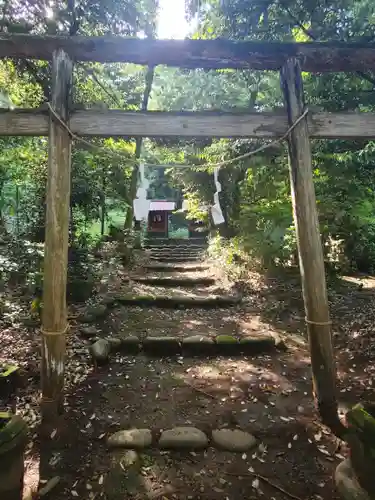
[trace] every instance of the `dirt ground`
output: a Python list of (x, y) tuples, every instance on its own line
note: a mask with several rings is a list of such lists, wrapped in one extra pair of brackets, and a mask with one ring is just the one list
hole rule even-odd
[[(58, 428), (46, 440), (39, 437), (39, 385), (38, 366), (39, 350), (38, 331), (23, 326), (9, 315), (2, 318), (0, 361), (15, 361), (24, 368), (28, 382), (19, 392), (18, 411), (30, 424), (30, 440), (26, 455), (26, 487), (33, 487), (40, 476), (43, 481), (59, 475), (60, 481), (49, 496), (55, 500), (106, 498), (108, 481), (119, 480), (111, 476), (111, 456), (106, 445), (106, 437), (117, 430), (132, 427), (150, 427), (156, 436), (161, 430), (180, 425), (194, 425), (209, 434), (217, 427), (241, 428), (257, 437), (259, 446), (247, 453), (229, 453), (210, 448), (201, 452), (163, 452), (152, 448), (142, 455), (142, 474), (137, 493), (128, 497), (112, 494), (109, 498), (225, 500), (268, 498), (278, 500), (289, 498), (297, 500), (333, 500), (338, 498), (332, 479), (335, 467), (348, 452), (320, 423), (312, 403), (309, 353), (304, 335), (303, 306), (298, 276), (294, 272), (277, 277), (250, 275), (245, 287), (243, 304), (226, 309), (199, 310), (193, 309), (173, 310), (115, 307), (107, 318), (96, 323), (98, 336), (121, 334), (176, 335), (231, 333), (237, 336), (275, 331), (285, 339), (289, 351), (254, 357), (229, 357), (185, 358), (180, 356), (155, 358), (114, 354), (109, 365), (94, 370), (88, 351), (89, 340), (83, 338), (79, 331), (80, 325), (73, 320), (68, 342), (66, 411)], [(372, 400), (375, 348), (372, 341), (375, 310), (375, 279), (359, 276), (337, 280), (330, 284), (329, 291), (338, 374), (340, 410), (344, 411), (353, 402)], [(102, 281), (101, 291), (115, 287), (126, 278), (118, 263)]]

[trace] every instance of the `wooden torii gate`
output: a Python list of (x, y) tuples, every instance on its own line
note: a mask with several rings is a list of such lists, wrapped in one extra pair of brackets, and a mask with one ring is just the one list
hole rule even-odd
[[(0, 35), (0, 57), (52, 60), (52, 94), (50, 104), (52, 110), (14, 110), (0, 113), (0, 135), (40, 136), (48, 134), (49, 140), (44, 285), (44, 306), (42, 326), (42, 414), (45, 422), (53, 421), (63, 407), (65, 336), (67, 329), (66, 289), (71, 158), (71, 135), (63, 123), (77, 136), (121, 137), (215, 137), (280, 138), (303, 114), (305, 109), (301, 70), (312, 72), (366, 71), (375, 68), (375, 45), (350, 43), (280, 43), (234, 42), (222, 40), (196, 40), (176, 41), (128, 39), (119, 37), (52, 37), (23, 35)], [(285, 113), (179, 113), (76, 110), (71, 105), (73, 61), (114, 62), (128, 62), (150, 66), (163, 65), (209, 69), (232, 68), (280, 71), (285, 107)], [(342, 428), (338, 418), (335, 391), (335, 375), (322, 247), (319, 229), (311, 161), (310, 138), (375, 139), (375, 113), (320, 113), (305, 114), (288, 136), (292, 198), (298, 242), (300, 267), (313, 372), (313, 385), (322, 419), (337, 434), (341, 434)]]

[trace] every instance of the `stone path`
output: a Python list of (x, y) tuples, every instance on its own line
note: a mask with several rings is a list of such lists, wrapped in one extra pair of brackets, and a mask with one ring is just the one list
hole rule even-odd
[[(181, 243), (162, 247), (155, 246), (147, 250), (149, 261), (153, 259), (157, 262), (147, 266), (140, 271), (134, 273), (122, 286), (122, 290), (107, 296), (103, 303), (89, 309), (80, 319), (85, 322), (105, 316), (108, 323), (110, 336), (105, 340), (101, 339), (91, 347), (91, 354), (100, 362), (112, 352), (128, 353), (143, 352), (150, 355), (171, 354), (181, 354), (186, 356), (231, 355), (257, 354), (285, 348), (283, 341), (274, 333), (257, 331), (241, 333), (236, 323), (232, 321), (230, 309), (241, 305), (241, 296), (232, 284), (220, 282), (210, 271), (210, 267), (202, 262), (204, 255), (202, 245)], [(213, 320), (207, 320), (204, 309), (215, 309)], [(82, 327), (82, 335), (96, 338), (87, 327)], [(185, 263), (174, 264), (175, 259), (184, 256)], [(148, 308), (148, 313), (141, 313), (141, 308)], [(170, 313), (164, 313), (170, 309), (174, 310), (172, 319)], [(115, 314), (110, 314), (113, 308), (117, 308)]]
[[(85, 455), (86, 469), (96, 471), (91, 484), (96, 492), (110, 500), (136, 499), (219, 500), (258, 497), (252, 471), (267, 475), (276, 463), (290, 478), (283, 485), (295, 484), (291, 490), (305, 499), (306, 477), (297, 477), (293, 454), (303, 441), (305, 447), (309, 446), (308, 438), (293, 415), (308, 408), (311, 402), (303, 385), (307, 371), (296, 371), (295, 376), (302, 388), (291, 386), (284, 372), (283, 357), (288, 356), (283, 343), (271, 328), (242, 310), (242, 299), (235, 287), (214, 274), (205, 259), (201, 246), (184, 252), (183, 262), (178, 262), (181, 248), (176, 247), (162, 250), (149, 249), (146, 265), (129, 276), (123, 277), (120, 268), (115, 277), (115, 284), (99, 302), (85, 311), (80, 319), (79, 334), (88, 345), (96, 366), (93, 377), (86, 385), (84, 413), (75, 405), (81, 396), (77, 391), (69, 403), (77, 414), (69, 415), (69, 423), (78, 418), (77, 435), (88, 447)], [(266, 498), (284, 499), (274, 489), (261, 486), (260, 491), (266, 490)], [(213, 297), (225, 299), (206, 308), (202, 302)], [(288, 441), (281, 450), (278, 445), (280, 434)], [(317, 479), (312, 477), (310, 491), (316, 492)], [(284, 453), (288, 453), (288, 462), (284, 461)]]
[[(118, 353), (129, 356), (139, 353), (157, 356), (180, 355), (190, 357), (199, 356), (242, 355), (273, 351), (284, 345), (276, 335), (238, 335), (238, 331), (229, 328), (224, 334), (213, 327), (210, 334), (199, 334), (194, 327), (202, 309), (211, 308), (219, 309), (221, 319), (226, 314), (230, 316), (228, 309), (241, 304), (241, 296), (229, 284), (225, 286), (210, 274), (210, 267), (203, 263), (203, 249), (200, 245), (192, 247), (178, 245), (171, 247), (154, 247), (148, 250), (149, 263), (145, 273), (133, 274), (124, 293), (112, 295), (105, 305), (111, 308), (120, 307), (128, 320), (132, 309), (136, 308), (138, 313), (132, 326), (144, 327), (148, 323), (150, 332), (142, 335), (138, 334), (131, 328), (119, 335), (112, 334), (106, 338), (100, 338), (93, 343), (90, 348), (94, 361), (99, 364), (107, 362), (111, 355)], [(235, 428), (209, 428), (204, 431), (194, 425), (184, 425), (167, 429), (153, 428), (125, 428), (117, 431), (108, 437), (107, 443), (110, 450), (114, 450), (111, 461), (113, 470), (117, 471), (119, 462), (123, 463), (124, 455), (115, 450), (124, 449), (136, 450), (144, 452), (149, 448), (193, 452), (211, 447), (232, 452), (245, 452), (257, 446), (257, 440), (251, 433)], [(182, 318), (192, 326), (191, 331), (170, 335), (167, 326), (181, 325)], [(160, 322), (160, 315), (154, 313), (155, 309), (173, 309), (180, 314)], [(93, 328), (83, 327), (82, 334), (95, 339)], [(139, 307), (149, 307), (147, 314), (146, 322), (140, 318)], [(140, 461), (134, 455), (129, 463), (134, 476), (134, 465)], [(109, 499), (116, 499), (118, 494), (110, 487)], [(114, 481), (110, 473), (108, 480)], [(130, 457), (125, 455), (126, 464)], [(97, 310), (103, 313), (103, 306)], [(203, 322), (204, 329), (209, 327)]]

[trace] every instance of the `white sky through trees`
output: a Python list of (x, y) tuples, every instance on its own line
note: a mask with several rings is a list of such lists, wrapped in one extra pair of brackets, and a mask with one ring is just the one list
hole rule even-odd
[(185, 17), (185, 0), (159, 0), (159, 10), (157, 30), (158, 39), (182, 39), (186, 37), (189, 31), (190, 26)]

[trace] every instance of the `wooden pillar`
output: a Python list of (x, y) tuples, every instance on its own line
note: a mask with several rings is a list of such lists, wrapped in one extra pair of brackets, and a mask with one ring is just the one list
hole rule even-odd
[[(323, 422), (331, 428), (333, 432), (340, 435), (344, 429), (339, 419), (336, 395), (336, 375), (332, 344), (331, 328), (327, 295), (323, 254), (316, 203), (307, 117), (306, 117), (291, 131), (288, 141), (291, 190), (295, 224), (297, 235), (300, 271), (301, 275), (306, 318), (310, 347), (313, 384), (314, 395), (317, 401), (318, 408)], [(299, 63), (296, 58), (290, 58), (283, 66), (281, 72), (281, 83), (290, 126), (303, 114), (304, 108), (303, 85)]]
[[(65, 335), (67, 328), (67, 314), (66, 297), (67, 275), (70, 199), (71, 151), (71, 141), (69, 133), (51, 112), (49, 130), (48, 176), (47, 184), (46, 205), (45, 255), (44, 260), (43, 305), (42, 330), (42, 418), (44, 423), (53, 423), (63, 408), (63, 398), (65, 351)], [(68, 55), (62, 50), (58, 50), (53, 53), (52, 72), (52, 92), (51, 105), (53, 109), (64, 122), (69, 123), (69, 107), (71, 95), (73, 65)]]

